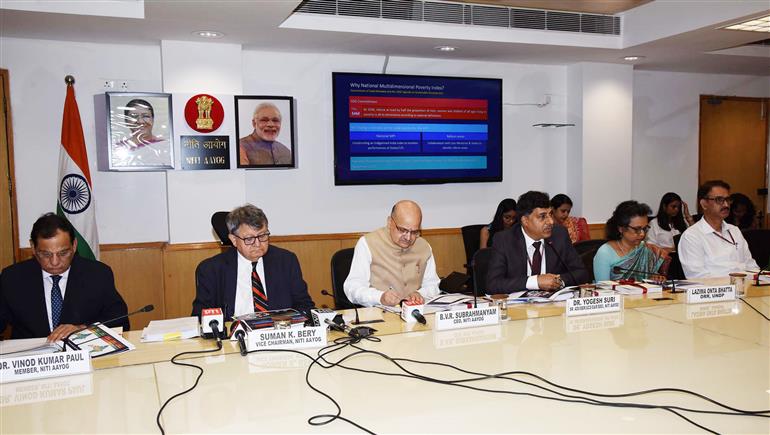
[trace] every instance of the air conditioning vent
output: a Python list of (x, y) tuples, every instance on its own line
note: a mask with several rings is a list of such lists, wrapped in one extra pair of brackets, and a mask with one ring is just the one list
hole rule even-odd
[(422, 5), (423, 6), (421, 1), (409, 0), (382, 0), (382, 18), (415, 21), (423, 21)]
[(474, 6), (472, 8), (472, 24), (477, 25), (503, 27), (509, 27), (510, 21), (508, 8), (481, 6)]
[(520, 9), (513, 8), (510, 10), (511, 14), (511, 27), (518, 28), (533, 29), (546, 30), (546, 13), (544, 10)]
[(621, 20), (619, 16), (541, 10), (455, 3), (446, 1), (412, 0), (304, 0), (294, 12), (396, 20), (417, 21), (440, 23), (554, 31), (611, 35), (621, 35)]
[(454, 3), (426, 2), (424, 4), (424, 21), (433, 22), (457, 24), (463, 24), (463, 5)]

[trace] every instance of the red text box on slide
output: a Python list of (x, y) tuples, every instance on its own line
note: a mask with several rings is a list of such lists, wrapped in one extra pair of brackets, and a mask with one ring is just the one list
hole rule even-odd
[(354, 119), (366, 118), (371, 119), (425, 119), (440, 120), (444, 119), (451, 120), (488, 120), (488, 101), (479, 99), (414, 98), (386, 97), (371, 97), (351, 96), (349, 100), (349, 118)]

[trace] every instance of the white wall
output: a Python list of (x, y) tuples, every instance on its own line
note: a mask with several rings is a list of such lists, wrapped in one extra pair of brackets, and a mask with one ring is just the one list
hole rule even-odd
[(655, 212), (663, 194), (669, 191), (676, 192), (691, 206), (690, 210), (694, 213), (698, 178), (699, 129), (699, 107), (700, 95), (712, 95), (754, 97), (770, 97), (770, 77), (723, 75), (643, 71), (634, 72), (633, 132), (633, 163), (632, 198), (648, 203)]
[(9, 70), (18, 214), (21, 245), (26, 246), (32, 223), (43, 213), (55, 210), (62, 115), (65, 92), (64, 76), (71, 73), (76, 79), (75, 89), (83, 126), (92, 178), (100, 238), (100, 243), (123, 243), (168, 240), (168, 229), (166, 207), (166, 182), (164, 172), (140, 173), (114, 173), (97, 171), (94, 108), (93, 95), (103, 92), (104, 79), (128, 79), (134, 91), (161, 92), (160, 49), (156, 46), (120, 45), (0, 38), (0, 66)]

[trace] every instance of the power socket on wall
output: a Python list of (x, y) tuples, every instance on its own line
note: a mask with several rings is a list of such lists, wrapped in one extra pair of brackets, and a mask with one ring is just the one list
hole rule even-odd
[(128, 80), (122, 80), (104, 79), (103, 84), (103, 89), (110, 91), (112, 90), (123, 91), (128, 91), (130, 88), (130, 84)]
[(120, 84), (119, 89), (119, 90), (124, 91), (128, 91), (129, 89), (129, 82), (126, 80), (122, 80), (118, 83)]

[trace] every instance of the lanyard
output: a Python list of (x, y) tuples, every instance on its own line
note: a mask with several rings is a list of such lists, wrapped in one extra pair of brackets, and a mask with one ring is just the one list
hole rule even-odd
[(729, 237), (730, 235), (730, 240), (729, 240), (716, 231), (712, 233), (714, 234), (721, 239), (737, 248), (737, 243), (734, 239), (730, 231), (728, 230), (727, 230)]

